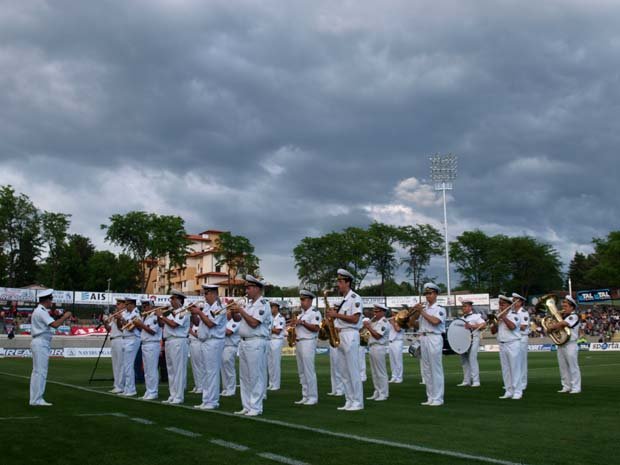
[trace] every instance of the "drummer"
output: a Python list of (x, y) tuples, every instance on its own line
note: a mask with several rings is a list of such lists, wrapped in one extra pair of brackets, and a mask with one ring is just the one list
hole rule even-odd
[(464, 375), (462, 383), (456, 386), (461, 386), (480, 387), (480, 380), (478, 358), (478, 353), (480, 342), (480, 335), (486, 326), (486, 323), (479, 313), (474, 313), (473, 308), (473, 301), (468, 299), (461, 300), (462, 306), (462, 318), (467, 323), (463, 326), (471, 332), (471, 344), (467, 352), (460, 355)]

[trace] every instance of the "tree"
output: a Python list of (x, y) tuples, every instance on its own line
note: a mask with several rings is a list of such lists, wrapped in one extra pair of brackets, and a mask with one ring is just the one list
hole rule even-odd
[(135, 292), (138, 287), (139, 266), (133, 258), (125, 254), (120, 254), (118, 257), (113, 253), (109, 251), (95, 251), (88, 262), (87, 269), (87, 278), (84, 284), (84, 289), (90, 291), (103, 292), (108, 289), (108, 279), (110, 279), (110, 289), (117, 292)]
[(246, 237), (240, 235), (236, 237), (229, 232), (225, 232), (220, 234), (216, 242), (216, 257), (217, 259), (216, 266), (226, 266), (228, 277), (228, 295), (233, 295), (233, 287), (232, 282), (237, 276), (247, 274), (256, 275), (259, 268), (259, 259), (254, 253), (254, 247)]
[(436, 228), (428, 224), (419, 224), (414, 226), (407, 226), (399, 228), (398, 235), (398, 241), (405, 250), (407, 255), (402, 261), (407, 265), (406, 272), (412, 279), (413, 288), (419, 295), (423, 281), (423, 276), (432, 256), (442, 253), (442, 236)]
[(0, 278), (10, 287), (18, 287), (33, 283), (37, 275), (37, 260), (41, 252), (41, 238), (40, 231), (41, 219), (38, 211), (28, 197), (22, 194), (17, 195), (11, 186), (1, 186), (0, 191), (0, 242), (1, 258), (0, 263), (4, 267), (0, 272)]
[(596, 254), (587, 255), (579, 252), (576, 252), (569, 265), (567, 278), (570, 278), (574, 289), (583, 290), (590, 289), (598, 287), (596, 282), (589, 279), (588, 275), (591, 271), (598, 263)]
[(42, 231), (41, 235), (43, 243), (47, 246), (48, 252), (47, 257), (43, 266), (43, 275), (47, 278), (44, 282), (53, 288), (57, 288), (57, 277), (61, 256), (66, 244), (67, 233), (70, 223), (70, 215), (61, 213), (46, 212), (41, 215)]
[(592, 240), (595, 250), (590, 259), (592, 263), (591, 269), (585, 273), (585, 277), (590, 287), (616, 287), (620, 281), (620, 231), (613, 231), (608, 234), (606, 238), (596, 238)]
[(162, 255), (166, 254), (168, 258), (167, 281), (167, 292), (171, 292), (171, 270), (175, 267), (179, 267), (185, 264), (186, 258), (191, 241), (187, 238), (187, 234), (184, 227), (184, 220), (176, 216), (160, 216), (155, 218), (153, 222), (154, 230), (154, 239), (155, 243), (154, 248)]
[(385, 296), (385, 281), (391, 279), (398, 264), (395, 254), (394, 244), (398, 238), (399, 232), (397, 227), (377, 222), (373, 222), (368, 229), (369, 251), (368, 258), (370, 266), (379, 274), (381, 279), (379, 288), (380, 296)]
[(89, 289), (86, 284), (88, 277), (88, 266), (91, 259), (95, 252), (95, 248), (89, 238), (76, 234), (68, 236), (67, 242), (63, 247), (60, 255), (58, 269), (58, 286), (62, 289), (87, 290)]
[(550, 245), (526, 236), (510, 237), (505, 250), (508, 252), (509, 266), (511, 277), (507, 284), (508, 289), (513, 289), (525, 296), (532, 294), (542, 294), (562, 287), (563, 277), (561, 269), (562, 265), (557, 251)]
[(293, 250), (297, 273), (301, 286), (306, 288), (318, 294), (321, 290), (333, 287), (334, 277), (334, 267), (333, 258), (330, 254), (330, 250), (328, 246), (329, 240), (324, 237), (313, 238), (305, 236)]

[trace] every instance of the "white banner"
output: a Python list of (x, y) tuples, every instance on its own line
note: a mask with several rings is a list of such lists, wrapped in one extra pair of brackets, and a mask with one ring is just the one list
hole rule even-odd
[(35, 302), (36, 291), (29, 289), (24, 289), (8, 288), (0, 287), (0, 301), (10, 301), (31, 302)]
[(53, 298), (54, 302), (63, 304), (64, 303), (73, 303), (73, 292), (69, 291), (55, 290), (53, 293)]
[(589, 349), (591, 351), (620, 351), (620, 343), (618, 342), (609, 342), (607, 343), (591, 343)]
[(83, 291), (75, 291), (75, 304), (98, 304), (103, 305), (110, 304), (112, 301), (107, 293), (103, 292)]
[[(0, 348), (0, 358), (32, 358), (32, 353), (30, 348), (25, 349), (5, 348)], [(50, 357), (64, 357), (64, 349), (50, 349)]]
[[(96, 347), (92, 348), (80, 348), (73, 347), (69, 348), (64, 348), (64, 358), (97, 358), (99, 355), (101, 349)], [(101, 358), (111, 358), (111, 348), (105, 347), (101, 353)]]
[(454, 296), (456, 300), (456, 305), (462, 305), (462, 301), (465, 300), (473, 301), (473, 306), (485, 306), (489, 305), (490, 299), (489, 294), (466, 294), (462, 295), (456, 295)]

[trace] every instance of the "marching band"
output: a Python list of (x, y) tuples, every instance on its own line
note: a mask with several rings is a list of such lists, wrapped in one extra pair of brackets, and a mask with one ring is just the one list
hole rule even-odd
[[(345, 269), (338, 269), (336, 283), (342, 299), (337, 306), (330, 305), (326, 298), (325, 316), (312, 305), (317, 295), (307, 290), (299, 291), (300, 313), (287, 322), (280, 311), (280, 302), (270, 302), (263, 297), (264, 282), (250, 275), (245, 276), (246, 297), (222, 306), (216, 285), (203, 285), (204, 301), (184, 304), (187, 296), (176, 290), (171, 291), (169, 307), (156, 307), (152, 300), (142, 300), (140, 313), (133, 298), (117, 298), (115, 311), (103, 321), (110, 339), (114, 383), (112, 393), (128, 397), (137, 396), (134, 367), (137, 352), (141, 348), (145, 377), (145, 391), (140, 400), (158, 400), (159, 358), (163, 346), (168, 374), (169, 396), (163, 403), (183, 404), (186, 387), (188, 355), (191, 361), (194, 380), (193, 392), (201, 395), (201, 403), (194, 407), (203, 410), (218, 409), (220, 396), (235, 396), (237, 383), (235, 362), (238, 355), (241, 409), (234, 414), (249, 416), (261, 415), (268, 390), (280, 390), (280, 365), (284, 338), (294, 348), (302, 398), (294, 403), (305, 406), (316, 405), (319, 401), (315, 363), (317, 345), (325, 326), (335, 328), (330, 340), (331, 396), (345, 396), (345, 403), (337, 410), (356, 411), (364, 409), (362, 364), (368, 347), (373, 393), (367, 400), (384, 401), (389, 398), (389, 383), (403, 383), (403, 335), (405, 327), (414, 328), (419, 344), (422, 378), (425, 382), (426, 399), (421, 406), (441, 406), (444, 402), (444, 373), (442, 363), (447, 312), (438, 302), (439, 287), (433, 283), (425, 283), (422, 291), (426, 301), (388, 317), (389, 307), (375, 303), (372, 318), (364, 318), (362, 298), (353, 290), (353, 275)], [(454, 351), (459, 354), (464, 378), (458, 386), (480, 387), (478, 356), (481, 334), (488, 326), (497, 337), (504, 389), (501, 399), (520, 400), (527, 385), (527, 354), (530, 323), (524, 297), (513, 292), (511, 297), (499, 295), (499, 311), (486, 320), (474, 310), (472, 300), (462, 300), (462, 315), (449, 326), (447, 340)], [(561, 314), (553, 307), (542, 325), (556, 344), (561, 381), (561, 393), (577, 394), (581, 392), (581, 376), (578, 361), (578, 304), (569, 294), (562, 302)], [(53, 289), (39, 292), (39, 304), (32, 315), (32, 346), (33, 368), (30, 384), (30, 406), (51, 406), (43, 399), (52, 331), (72, 315), (69, 311), (56, 321), (49, 314), (53, 299)], [(388, 381), (387, 360), (390, 364), (391, 376)]]

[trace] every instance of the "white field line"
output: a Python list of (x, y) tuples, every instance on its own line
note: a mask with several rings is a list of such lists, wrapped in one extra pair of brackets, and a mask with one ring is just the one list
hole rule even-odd
[[(379, 439), (344, 433), (327, 430), (294, 423), (257, 417), (251, 417), (234, 415), (233, 413), (216, 410), (197, 410), (190, 406), (174, 404), (161, 404), (160, 402), (146, 401), (141, 399), (126, 397), (120, 397), (112, 393), (102, 392), (82, 386), (55, 381), (48, 380), (47, 384), (53, 384), (86, 392), (113, 397), (117, 399), (140, 402), (147, 402), (168, 407), (180, 408), (196, 412), (226, 416), (243, 420), (275, 425), (291, 429), (310, 432), (343, 439), (356, 441), (363, 443), (379, 445), (418, 452), (426, 453), (457, 458), (501, 465), (525, 465), (524, 463), (516, 462), (478, 455), (443, 449), (428, 447), (419, 445)], [(29, 377), (0, 371), (0, 375), (23, 379), (29, 379)]]
[(35, 416), (31, 416), (29, 417), (0, 417), (0, 421), (1, 421), (8, 420), (6, 421), (15, 420), (29, 420), (38, 419), (41, 417)]
[(246, 451), (250, 449), (249, 447), (239, 444), (222, 440), (218, 439), (213, 439), (209, 441), (211, 442), (210, 443), (223, 447), (228, 448), (239, 451)]
[(174, 427), (166, 427), (165, 430), (178, 434), (188, 437), (196, 438), (201, 436), (201, 434), (178, 428)]
[(74, 416), (83, 417), (93, 417), (106, 416), (123, 417), (127, 417), (127, 415), (122, 413), (116, 412), (112, 412), (108, 413), (93, 413), (77, 414)]
[(149, 425), (156, 423), (150, 420), (136, 417), (130, 417), (129, 420), (142, 424)]
[(296, 460), (283, 456), (275, 454), (269, 453), (258, 453), (257, 455), (261, 457), (289, 465), (309, 465), (308, 463)]

